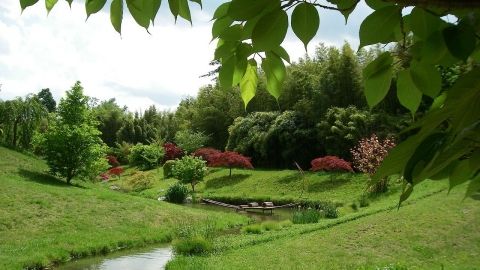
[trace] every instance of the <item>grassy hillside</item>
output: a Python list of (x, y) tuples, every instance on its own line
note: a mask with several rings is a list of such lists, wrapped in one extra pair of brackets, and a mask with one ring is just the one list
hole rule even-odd
[(245, 222), (245, 218), (238, 215), (200, 211), (157, 201), (97, 188), (98, 185), (77, 182), (78, 186), (70, 186), (59, 180), (43, 173), (47, 168), (43, 161), (0, 147), (0, 239), (0, 269), (20, 269), (24, 267), (45, 266), (53, 262), (67, 261), (72, 257), (78, 257), (107, 252), (121, 248), (145, 245), (149, 243), (170, 241), (176, 228), (183, 223), (215, 222), (218, 227), (226, 227)]
[(424, 198), (418, 194), (397, 212), (392, 204), (389, 208), (384, 201), (384, 206), (370, 209), (370, 213), (356, 214), (336, 220), (325, 220), (319, 224), (303, 225), (295, 225), (286, 232), (267, 232), (261, 235), (245, 235), (226, 237), (217, 240), (217, 253), (207, 257), (178, 257), (168, 265), (168, 269), (346, 269), (479, 269), (480, 237), (480, 211), (477, 200), (467, 199), (462, 202), (464, 191), (460, 189), (447, 196), (445, 191)]

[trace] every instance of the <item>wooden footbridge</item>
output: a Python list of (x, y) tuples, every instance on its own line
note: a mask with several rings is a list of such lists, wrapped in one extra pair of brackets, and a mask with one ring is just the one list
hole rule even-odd
[(281, 208), (290, 208), (295, 206), (297, 204), (293, 203), (287, 204), (279, 206), (275, 206), (272, 202), (265, 202), (260, 205), (258, 203), (254, 202), (250, 203), (246, 205), (234, 205), (221, 202), (208, 199), (202, 199), (203, 202), (219, 206), (233, 209), (237, 211), (258, 210), (262, 210), (262, 212), (268, 211), (272, 214), (274, 209)]

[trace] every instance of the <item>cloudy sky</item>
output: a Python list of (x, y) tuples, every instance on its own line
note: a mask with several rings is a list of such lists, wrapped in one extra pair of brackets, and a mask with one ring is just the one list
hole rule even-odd
[[(211, 35), (211, 18), (215, 8), (224, 1), (218, 0), (205, 0), (203, 11), (195, 3), (192, 8), (193, 27), (181, 20), (176, 23), (164, 3), (153, 27), (150, 28), (150, 34), (136, 24), (129, 15), (124, 18), (123, 29), (121, 38), (114, 30), (109, 21), (108, 8), (104, 8), (103, 14), (94, 14), (85, 23), (84, 1), (75, 1), (70, 10), (66, 1), (60, 0), (48, 16), (42, 0), (34, 6), (28, 8), (21, 14), (19, 0), (0, 0), (0, 85), (1, 83), (0, 99), (8, 99), (36, 92), (43, 88), (50, 88), (55, 98), (59, 100), (70, 87), (79, 79), (82, 83), (87, 95), (103, 100), (114, 97), (120, 105), (127, 105), (131, 111), (147, 108), (151, 103), (163, 109), (174, 109), (184, 96), (194, 96), (201, 86), (210, 83), (210, 78), (198, 78), (212, 69), (208, 64), (213, 57), (214, 43), (210, 43)], [(346, 26), (343, 17), (337, 12), (321, 10), (321, 24), (319, 33), (309, 47), (309, 52), (313, 52), (316, 44), (320, 42), (330, 45), (341, 46), (345, 40), (350, 42), (354, 47), (358, 46), (358, 31), (360, 23), (370, 12), (363, 4), (351, 16)], [(306, 54), (302, 43), (290, 32), (283, 44), (294, 60)]]

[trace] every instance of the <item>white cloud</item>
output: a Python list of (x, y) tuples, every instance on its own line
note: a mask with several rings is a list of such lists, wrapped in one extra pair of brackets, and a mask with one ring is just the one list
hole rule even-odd
[[(21, 14), (18, 0), (1, 0), (0, 8), (0, 83), (3, 84), (0, 99), (8, 99), (37, 91), (48, 86), (58, 100), (77, 80), (81, 80), (87, 94), (102, 100), (115, 97), (120, 105), (126, 105), (132, 110), (142, 109), (154, 104), (162, 108), (170, 109), (177, 106), (183, 96), (195, 95), (200, 87), (211, 82), (209, 78), (198, 78), (212, 69), (209, 63), (213, 56), (215, 44), (210, 44), (211, 15), (213, 10), (202, 11), (194, 5), (192, 16), (195, 26), (180, 20), (175, 26), (173, 18), (164, 5), (158, 15), (155, 27), (150, 28), (150, 34), (138, 26), (129, 15), (124, 18), (122, 38), (115, 32), (110, 24), (108, 14), (94, 14), (85, 22), (85, 13), (83, 5), (74, 3), (71, 10), (65, 1), (59, 1), (48, 17), (42, 2), (30, 7)], [(321, 25), (319, 33), (309, 47), (309, 53), (313, 52), (317, 43), (323, 42), (327, 45), (341, 46), (345, 40), (358, 44), (356, 36), (359, 23), (366, 14), (363, 6), (352, 18), (353, 23), (345, 27), (343, 17), (336, 13), (321, 11)], [(283, 46), (291, 53), (292, 61), (306, 54), (302, 43), (290, 32)]]

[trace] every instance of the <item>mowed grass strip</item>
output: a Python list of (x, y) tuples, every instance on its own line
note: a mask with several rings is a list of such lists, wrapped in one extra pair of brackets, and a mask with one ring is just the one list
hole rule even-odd
[[(471, 199), (462, 200), (465, 190), (460, 189), (447, 196), (445, 191), (416, 201), (397, 210), (384, 211), (324, 229), (302, 234), (295, 233), (302, 225), (292, 225), (291, 235), (253, 245), (237, 245), (241, 248), (227, 249), (207, 257), (178, 257), (168, 265), (168, 269), (366, 269), (479, 269), (480, 263), (480, 215), (479, 202)], [(228, 240), (233, 245), (248, 236), (239, 235)]]
[(195, 224), (205, 222), (214, 222), (218, 228), (225, 228), (246, 222), (246, 218), (233, 214), (202, 211), (103, 189), (98, 189), (96, 185), (78, 182), (76, 186), (70, 186), (59, 180), (44, 173), (47, 168), (43, 161), (0, 147), (0, 240), (0, 269), (21, 269), (26, 267), (39, 268), (55, 263), (68, 261), (73, 257), (81, 257), (109, 252), (122, 248), (127, 248), (161, 242), (170, 242), (176, 229), (182, 224)]

